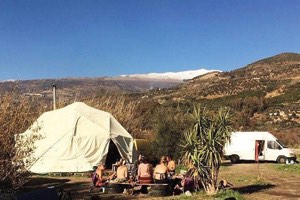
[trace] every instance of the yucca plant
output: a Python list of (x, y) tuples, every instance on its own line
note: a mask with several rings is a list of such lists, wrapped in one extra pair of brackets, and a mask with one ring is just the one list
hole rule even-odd
[(209, 115), (205, 108), (203, 109), (199, 106), (195, 106), (193, 112), (191, 116), (194, 122), (191, 128), (184, 133), (184, 138), (181, 144), (183, 151), (183, 159), (192, 166), (193, 174), (194, 178), (197, 183), (202, 185), (205, 191), (209, 194), (215, 194), (217, 191), (217, 184), (218, 174), (220, 166), (223, 149), (230, 136), (232, 130), (231, 127), (230, 115), (228, 110), (223, 108), (219, 109), (218, 113), (214, 115)]

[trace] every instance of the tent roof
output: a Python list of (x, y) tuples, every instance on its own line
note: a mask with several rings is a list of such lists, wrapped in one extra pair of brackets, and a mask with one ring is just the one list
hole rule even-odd
[[(131, 138), (133, 138), (114, 117), (110, 113), (100, 110), (94, 108), (89, 106), (82, 102), (75, 102), (67, 106), (56, 110), (50, 111), (44, 113), (38, 118), (37, 122), (41, 125), (47, 120), (48, 124), (50, 121), (51, 125), (47, 127), (47, 132), (52, 134), (55, 133), (60, 134), (55, 130), (51, 131), (51, 126), (53, 129), (57, 129), (57, 125), (65, 124), (66, 128), (68, 124), (74, 124), (74, 120), (76, 123), (80, 123), (82, 119), (85, 119), (84, 122), (89, 121), (90, 125), (94, 125), (98, 126), (99, 130), (102, 130), (101, 133), (104, 137), (104, 133), (107, 136), (114, 137), (121, 136)], [(76, 127), (69, 131), (74, 131), (74, 136), (77, 130), (72, 130)], [(85, 128), (88, 129), (88, 124), (85, 124)]]

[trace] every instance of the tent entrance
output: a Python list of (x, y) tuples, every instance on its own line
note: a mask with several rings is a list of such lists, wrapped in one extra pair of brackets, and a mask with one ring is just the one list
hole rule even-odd
[(108, 152), (106, 159), (106, 160), (105, 164), (107, 169), (111, 169), (112, 168), (112, 164), (114, 164), (120, 160), (121, 156), (117, 148), (117, 147), (112, 140), (110, 140)]

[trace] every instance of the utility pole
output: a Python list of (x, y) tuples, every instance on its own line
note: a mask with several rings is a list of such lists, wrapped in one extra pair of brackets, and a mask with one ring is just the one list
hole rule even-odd
[(56, 85), (54, 84), (52, 85), (53, 91), (53, 110), (56, 110)]

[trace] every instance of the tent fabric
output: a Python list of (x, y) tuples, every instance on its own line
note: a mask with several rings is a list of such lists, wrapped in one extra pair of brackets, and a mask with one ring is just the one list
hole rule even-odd
[(40, 135), (41, 139), (35, 141), (35, 149), (32, 156), (35, 160), (34, 165), (29, 166), (29, 170), (35, 173), (64, 172), (81, 172), (90, 171), (101, 162), (105, 163), (110, 140), (115, 143), (121, 156), (130, 162), (132, 161), (133, 138), (111, 114), (91, 107), (81, 102), (76, 102), (63, 108), (47, 112), (41, 115), (31, 127), (21, 135), (23, 136), (35, 134)]

